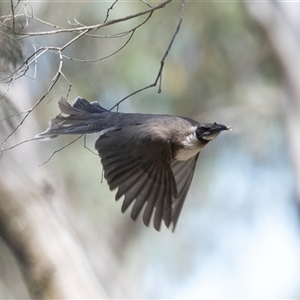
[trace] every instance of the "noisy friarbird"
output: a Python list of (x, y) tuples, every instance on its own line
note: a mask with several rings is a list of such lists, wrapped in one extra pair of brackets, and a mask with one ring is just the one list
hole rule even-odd
[(168, 228), (172, 223), (174, 230), (193, 177), (196, 163), (200, 150), (211, 141), (216, 138), (221, 131), (231, 129), (227, 126), (215, 123), (207, 123), (201, 124), (187, 117), (154, 114), (122, 113), (109, 111), (102, 107), (96, 102), (89, 102), (79, 96), (71, 105), (62, 97), (58, 104), (60, 109), (65, 116), (60, 114), (49, 122), (47, 130), (37, 135), (38, 139), (58, 137), (57, 135), (98, 133), (99, 137), (95, 143), (95, 147), (99, 154), (104, 170), (104, 175), (111, 190), (118, 189), (115, 198), (117, 200), (124, 196), (124, 200), (121, 209), (123, 213), (134, 201), (130, 217), (135, 221), (144, 207), (143, 222), (148, 227), (152, 216), (155, 230), (160, 230), (162, 219)]

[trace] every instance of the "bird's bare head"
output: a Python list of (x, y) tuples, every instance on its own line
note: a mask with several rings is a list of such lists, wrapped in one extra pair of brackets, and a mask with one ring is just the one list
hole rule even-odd
[(231, 128), (227, 126), (221, 124), (217, 124), (216, 122), (214, 123), (207, 123), (201, 124), (197, 127), (196, 131), (196, 135), (199, 140), (211, 141), (212, 140), (216, 138), (221, 131), (226, 130), (231, 130)]

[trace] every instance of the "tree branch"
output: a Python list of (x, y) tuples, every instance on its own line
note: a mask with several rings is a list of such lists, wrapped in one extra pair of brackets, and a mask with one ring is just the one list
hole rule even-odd
[(154, 82), (146, 86), (135, 91), (123, 98), (119, 101), (113, 106), (109, 109), (111, 110), (118, 106), (127, 99), (136, 94), (148, 89), (156, 86), (159, 80), (159, 86), (158, 93), (161, 93), (162, 89), (161, 90), (162, 75), (165, 62), (166, 59), (180, 30), (183, 19), (184, 10), (185, 6), (185, 0), (182, 0), (181, 10), (179, 20), (175, 31), (167, 48), (160, 62), (160, 67), (158, 73)]

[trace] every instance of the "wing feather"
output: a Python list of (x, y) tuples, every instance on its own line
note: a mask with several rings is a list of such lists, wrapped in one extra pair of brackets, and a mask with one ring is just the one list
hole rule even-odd
[(179, 217), (190, 186), (194, 173), (196, 164), (199, 154), (193, 157), (186, 161), (174, 161), (170, 164), (174, 175), (177, 186), (178, 194), (178, 198), (174, 200), (173, 207), (173, 212), (172, 216), (173, 230), (174, 232)]
[[(119, 184), (119, 188), (115, 198), (117, 200), (122, 196), (124, 195), (133, 187), (139, 191), (140, 191), (141, 188), (143, 183), (147, 180), (147, 178), (144, 173), (140, 168), (137, 168), (136, 172), (134, 172), (129, 176), (125, 179), (123, 180), (121, 184)], [(123, 208), (122, 211), (123, 212), (124, 212)]]
[[(122, 205), (121, 211), (124, 212), (142, 191), (144, 188), (144, 186), (147, 182), (147, 176), (144, 176), (146, 175), (142, 173), (140, 176), (138, 175), (135, 176), (136, 180), (129, 185), (129, 187), (124, 194), (125, 194), (125, 198)], [(123, 185), (124, 184), (120, 185), (120, 189), (121, 189)], [(133, 215), (131, 215), (131, 216), (133, 220)]]
[(172, 153), (170, 144), (164, 141), (153, 141), (146, 135), (143, 140), (136, 139), (128, 133), (124, 134), (123, 129), (117, 128), (99, 137), (96, 143), (96, 149), (98, 150), (104, 169), (104, 175), (111, 190), (118, 188), (115, 198), (117, 200), (123, 196), (124, 198), (121, 209), (122, 212), (126, 211), (130, 205), (134, 202), (131, 213), (131, 218), (135, 221), (145, 206), (143, 217), (143, 221), (146, 226), (149, 226), (152, 215), (154, 228), (159, 231), (163, 220), (167, 228), (173, 223), (173, 231), (176, 225), (192, 179), (196, 162), (198, 156), (194, 157), (187, 161), (172, 161)]
[(164, 192), (164, 190), (162, 188), (161, 178), (163, 174), (160, 167), (157, 167), (156, 169), (156, 173), (153, 175), (157, 184), (155, 185), (151, 194), (151, 197), (149, 197), (143, 216), (143, 221), (146, 226), (149, 226), (150, 221), (153, 214), (153, 212), (156, 201), (160, 201), (160, 200), (162, 196), (161, 196)]
[[(160, 198), (158, 198), (155, 202), (154, 207), (155, 205), (154, 220), (154, 228), (158, 231), (160, 230), (161, 222), (163, 214), (164, 198), (165, 200), (167, 190), (168, 189), (165, 188), (161, 189), (162, 193), (160, 194)], [(162, 174), (161, 178), (164, 183), (165, 181), (166, 172), (162, 172)]]
[[(133, 207), (131, 214), (131, 218), (134, 220), (136, 220), (142, 209), (145, 204), (151, 197), (152, 192), (156, 185), (158, 184), (151, 180), (150, 179), (149, 181), (147, 177), (146, 183), (145, 181), (143, 188), (141, 192), (136, 194), (135, 196), (136, 200)], [(156, 169), (156, 167), (154, 164), (151, 168)], [(151, 172), (153, 171), (152, 169)]]

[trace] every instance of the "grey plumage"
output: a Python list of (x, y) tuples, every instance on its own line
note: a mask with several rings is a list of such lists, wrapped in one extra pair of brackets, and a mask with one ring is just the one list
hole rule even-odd
[[(59, 115), (50, 121), (48, 129), (44, 132), (36, 136), (36, 138), (53, 138), (59, 135), (70, 134), (82, 134), (98, 132), (100, 136), (96, 142), (95, 147), (99, 154), (104, 170), (104, 175), (111, 190), (118, 189), (115, 197), (118, 201), (123, 195), (122, 213), (134, 202), (131, 213), (131, 218), (135, 221), (143, 209), (143, 222), (148, 227), (153, 215), (154, 228), (159, 231), (162, 220), (168, 228), (172, 224), (174, 230), (192, 180), (199, 151), (222, 130), (230, 129), (224, 125), (214, 124), (201, 124), (189, 118), (164, 115), (138, 114), (131, 114), (111, 112), (103, 108), (96, 102), (89, 102), (79, 96), (71, 106), (63, 97), (59, 102), (59, 108), (65, 116)], [(208, 127), (211, 134), (207, 134)]]

